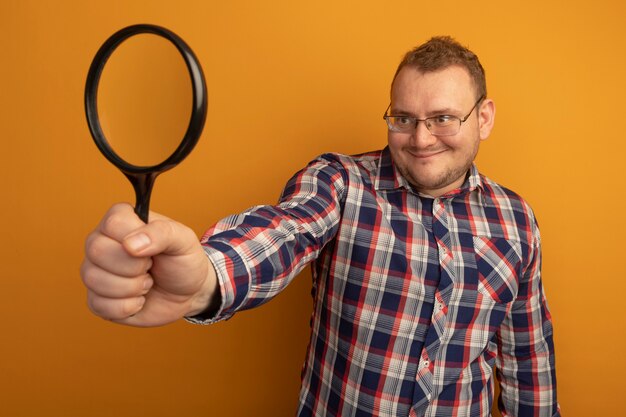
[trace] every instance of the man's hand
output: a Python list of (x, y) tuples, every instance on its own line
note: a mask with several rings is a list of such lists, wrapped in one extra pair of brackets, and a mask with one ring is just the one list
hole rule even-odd
[(155, 213), (150, 213), (150, 220), (147, 225), (139, 219), (129, 204), (117, 204), (109, 210), (96, 229), (86, 238), (85, 257), (81, 267), (81, 275), (88, 292), (88, 304), (93, 313), (101, 317), (118, 323), (136, 326), (158, 326), (173, 322), (183, 317), (197, 314), (216, 302), (219, 292), (215, 272), (193, 231), (181, 224)]

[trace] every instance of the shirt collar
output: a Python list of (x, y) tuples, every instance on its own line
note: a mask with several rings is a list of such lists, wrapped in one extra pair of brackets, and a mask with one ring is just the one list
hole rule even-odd
[(402, 175), (398, 172), (392, 159), (389, 148), (388, 146), (383, 149), (379, 158), (378, 170), (375, 182), (375, 188), (378, 190), (393, 190), (401, 188), (411, 189), (410, 185)]
[[(377, 190), (393, 190), (403, 188), (412, 191), (412, 187), (395, 166), (388, 146), (383, 149), (379, 158), (378, 171), (375, 181), (375, 186)], [(483, 191), (483, 186), (481, 176), (475, 164), (471, 164), (468, 176), (460, 188), (451, 191), (442, 196), (446, 198), (464, 194), (475, 191)]]

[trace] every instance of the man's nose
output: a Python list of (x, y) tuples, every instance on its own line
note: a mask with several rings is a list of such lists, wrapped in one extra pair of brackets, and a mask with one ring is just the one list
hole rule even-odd
[(411, 144), (417, 148), (426, 148), (431, 145), (435, 143), (437, 139), (428, 129), (425, 121), (419, 121), (417, 125), (414, 133), (411, 138), (412, 143)]

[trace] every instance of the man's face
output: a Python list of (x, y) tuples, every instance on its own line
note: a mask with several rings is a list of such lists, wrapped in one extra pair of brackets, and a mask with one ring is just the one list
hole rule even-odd
[[(461, 186), (470, 167), (478, 151), (480, 141), (487, 138), (491, 130), (496, 108), (491, 100), (485, 98), (461, 126), (459, 132), (452, 136), (433, 136), (423, 122), (419, 122), (416, 130), (407, 133), (388, 131), (388, 142), (393, 160), (400, 172), (418, 191), (436, 197)], [(441, 115), (451, 115), (463, 119), (472, 108), (477, 99), (474, 87), (467, 70), (458, 66), (452, 66), (441, 70), (423, 73), (414, 68), (404, 67), (398, 74), (392, 87), (390, 115), (404, 115), (421, 119)]]

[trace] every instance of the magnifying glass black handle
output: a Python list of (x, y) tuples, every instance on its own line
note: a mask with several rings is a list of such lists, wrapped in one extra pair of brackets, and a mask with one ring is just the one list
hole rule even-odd
[(159, 173), (132, 174), (124, 173), (131, 183), (135, 191), (136, 201), (134, 211), (137, 215), (144, 223), (148, 223), (148, 218), (150, 199), (154, 182)]
[[(131, 183), (135, 191), (136, 197), (136, 203), (135, 212), (144, 222), (148, 222), (149, 203), (154, 181), (159, 174), (174, 167), (179, 163), (189, 154), (196, 144), (204, 127), (207, 111), (207, 89), (203, 71), (197, 58), (191, 49), (178, 35), (167, 29), (159, 26), (147, 24), (139, 24), (124, 28), (115, 33), (103, 44), (94, 57), (87, 76), (85, 91), (85, 108), (88, 125), (95, 144), (107, 159), (121, 170)], [(160, 36), (170, 41), (176, 48), (186, 63), (192, 86), (192, 110), (188, 128), (178, 148), (165, 160), (157, 165), (149, 166), (137, 166), (129, 163), (119, 156), (111, 147), (103, 133), (98, 115), (97, 100), (97, 94), (100, 77), (103, 69), (108, 59), (115, 49), (126, 39), (141, 33), (147, 33)]]

